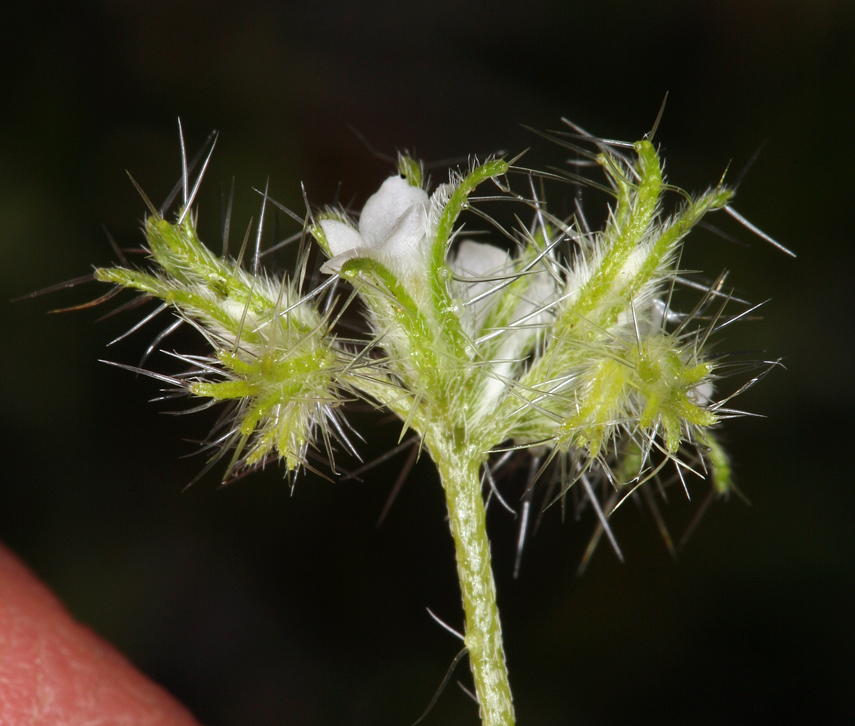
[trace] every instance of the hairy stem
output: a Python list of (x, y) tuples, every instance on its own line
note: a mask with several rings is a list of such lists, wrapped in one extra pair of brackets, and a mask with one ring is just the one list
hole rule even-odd
[(432, 447), (445, 491), (452, 535), (455, 543), (457, 564), (465, 615), (465, 644), (468, 650), (483, 726), (513, 726), (515, 719), (506, 665), (491, 562), (490, 548), (486, 530), (486, 514), (481, 492), (480, 471), (481, 457), (470, 448), (450, 441), (446, 438), (443, 445)]

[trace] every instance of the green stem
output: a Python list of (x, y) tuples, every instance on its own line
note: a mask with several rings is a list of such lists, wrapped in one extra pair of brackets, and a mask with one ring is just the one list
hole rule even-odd
[(481, 457), (473, 454), (467, 447), (452, 443), (446, 438), (443, 445), (432, 447), (445, 491), (451, 530), (455, 545), (458, 571), (465, 614), (465, 644), (468, 650), (483, 726), (514, 726), (515, 719), (505, 659), (489, 545), (486, 529), (486, 514), (481, 492), (480, 469)]

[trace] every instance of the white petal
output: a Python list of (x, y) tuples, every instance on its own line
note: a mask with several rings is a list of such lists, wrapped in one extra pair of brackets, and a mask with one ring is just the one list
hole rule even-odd
[[(467, 299), (473, 299), (498, 284), (498, 280), (478, 280), (477, 278), (498, 278), (507, 272), (510, 259), (509, 254), (500, 248), (490, 244), (480, 243), (469, 240), (463, 240), (460, 244), (455, 258), (452, 264), (453, 271), (457, 277), (462, 278), (467, 286)], [(465, 282), (467, 278), (475, 278), (472, 282)]]
[(697, 405), (705, 406), (710, 404), (713, 400), (714, 390), (712, 382), (706, 379), (693, 389), (688, 392), (688, 398)]
[(467, 305), (461, 315), (461, 321), (466, 331), (473, 336), (479, 331), (497, 298), (484, 294), (500, 284), (500, 278), (510, 271), (510, 257), (507, 252), (493, 245), (464, 240), (458, 246), (456, 256), (451, 262), (452, 271), (458, 280), (456, 284), (457, 294), (461, 299), (468, 301), (484, 296), (473, 304)]
[(369, 198), (362, 211), (359, 224), (360, 232), (367, 243), (372, 246), (379, 246), (390, 234), (396, 223), (413, 205), (420, 205), (425, 211), (429, 202), (428, 196), (421, 188), (412, 186), (400, 176), (388, 177), (376, 193)]
[(463, 240), (460, 244), (453, 265), (454, 270), (460, 277), (482, 277), (501, 274), (509, 259), (508, 253), (495, 245), (475, 242), (471, 240)]
[(422, 270), (426, 264), (424, 244), (427, 221), (427, 213), (423, 204), (414, 204), (400, 216), (379, 248), (385, 258), (390, 260), (399, 271), (404, 273), (415, 274)]
[(321, 273), (330, 275), (339, 273), (344, 263), (358, 255), (358, 251), (351, 249), (328, 260), (321, 266), (320, 271)]
[(334, 257), (350, 250), (366, 247), (367, 243), (356, 229), (345, 223), (338, 220), (330, 219), (326, 219), (319, 222), (328, 243), (330, 256)]

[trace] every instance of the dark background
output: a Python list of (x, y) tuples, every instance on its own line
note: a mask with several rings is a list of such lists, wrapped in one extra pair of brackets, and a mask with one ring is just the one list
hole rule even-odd
[[(236, 177), (235, 230), (259, 212), (258, 187), (270, 176), (272, 196), (301, 212), (300, 181), (316, 204), (341, 196), (360, 205), (390, 171), (347, 130), (350, 123), (385, 154), (406, 147), (428, 160), (536, 146), (534, 159), (563, 159), (518, 124), (554, 129), (563, 115), (606, 137), (635, 140), (650, 128), (665, 92), (671, 92), (659, 136), (671, 181), (692, 190), (716, 181), (730, 160), (738, 171), (764, 141), (764, 150), (739, 190), (736, 208), (800, 255), (793, 261), (731, 224), (740, 245), (700, 232), (689, 241), (685, 264), (715, 273), (726, 266), (739, 293), (766, 304), (761, 320), (733, 328), (727, 347), (765, 351), (786, 364), (740, 400), (740, 407), (768, 417), (735, 420), (725, 430), (740, 486), (753, 503), (715, 504), (675, 566), (649, 518), (630, 506), (616, 516), (615, 529), (628, 557), (623, 566), (603, 547), (582, 579), (573, 576), (594, 523), (562, 523), (554, 511), (528, 546), (520, 580), (511, 579), (515, 523), (497, 508), (489, 516), (512, 683), (520, 724), (847, 722), (852, 720), (853, 490), (852, 241), (855, 6), (848, 2), (600, 3), (431, 2), (407, 11), (398, 3), (321, 2), (267, 8), (256, 2), (108, 2), (104, 0), (1, 17), (0, 250), (3, 482), (0, 486), (0, 536), (57, 592), (73, 612), (178, 696), (207, 724), (410, 724), (428, 703), (459, 645), (427, 616), (426, 607), (459, 627), (459, 598), (441, 491), (428, 460), (419, 464), (382, 528), (374, 526), (403, 459), (394, 459), (358, 484), (302, 476), (292, 496), (276, 467), (219, 491), (213, 474), (182, 493), (204, 461), (190, 455), (212, 419), (166, 415), (154, 382), (96, 362), (99, 357), (134, 364), (159, 327), (104, 348), (140, 316), (133, 312), (95, 323), (106, 308), (51, 316), (46, 311), (100, 295), (95, 285), (12, 304), (9, 300), (114, 261), (102, 224), (126, 247), (138, 244), (144, 207), (124, 173), (127, 168), (159, 204), (180, 174), (176, 119), (180, 116), (192, 149), (215, 127), (222, 134), (200, 198), (202, 234), (217, 246), (219, 186)], [(452, 683), (425, 724), (475, 724), (476, 706)], [(399, 427), (354, 413), (367, 437), (366, 456), (393, 445)], [(692, 506), (674, 496), (668, 516), (678, 537), (706, 489), (698, 484)]]

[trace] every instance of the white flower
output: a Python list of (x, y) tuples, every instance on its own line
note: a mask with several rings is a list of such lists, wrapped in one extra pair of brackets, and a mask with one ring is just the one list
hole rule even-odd
[[(455, 276), (463, 285), (461, 298), (470, 302), (469, 307), (474, 309), (469, 319), (463, 321), (470, 334), (478, 334), (491, 310), (511, 281), (521, 273), (515, 271), (517, 267), (508, 252), (494, 245), (464, 240), (459, 245), (456, 256), (450, 263)], [(529, 275), (527, 287), (518, 300), (512, 316), (508, 322), (512, 324), (521, 321), (530, 329), (551, 319), (550, 305), (557, 296), (555, 281), (542, 265), (524, 274)], [(528, 337), (529, 333), (524, 333), (522, 337)]]
[(507, 252), (491, 244), (480, 243), (464, 239), (460, 244), (455, 257), (451, 264), (452, 270), (456, 278), (462, 282), (462, 288), (460, 297), (467, 301), (475, 301), (469, 308), (469, 314), (464, 317), (462, 321), (469, 334), (474, 335), (480, 330), (497, 297), (486, 293), (490, 290), (497, 287), (512, 270), (510, 256)]
[[(488, 420), (511, 387), (508, 382), (514, 378), (514, 372), (531, 352), (534, 340), (544, 325), (553, 317), (550, 307), (557, 295), (555, 281), (545, 267), (539, 266), (527, 272), (518, 272), (519, 260), (514, 261), (508, 252), (494, 245), (462, 240), (450, 265), (457, 281), (458, 296), (468, 303), (462, 312), (461, 319), (464, 329), (474, 340), (483, 337), (482, 354), (492, 362), (481, 371), (490, 370), (480, 385), (475, 406), (471, 413), (472, 421)], [(503, 299), (512, 306), (510, 316), (500, 323), (504, 329), (484, 328), (496, 307)], [(521, 290), (516, 281), (522, 274), (527, 282)], [(512, 296), (509, 302), (505, 295)]]
[(369, 198), (361, 212), (358, 229), (343, 221), (332, 219), (324, 219), (319, 222), (326, 238), (331, 258), (320, 269), (327, 274), (337, 274), (345, 262), (356, 257), (372, 257), (401, 277), (413, 278), (426, 269), (427, 261), (426, 241), (428, 230), (428, 215), (431, 200), (423, 189), (412, 186), (402, 177), (394, 176), (387, 179), (376, 193)]

